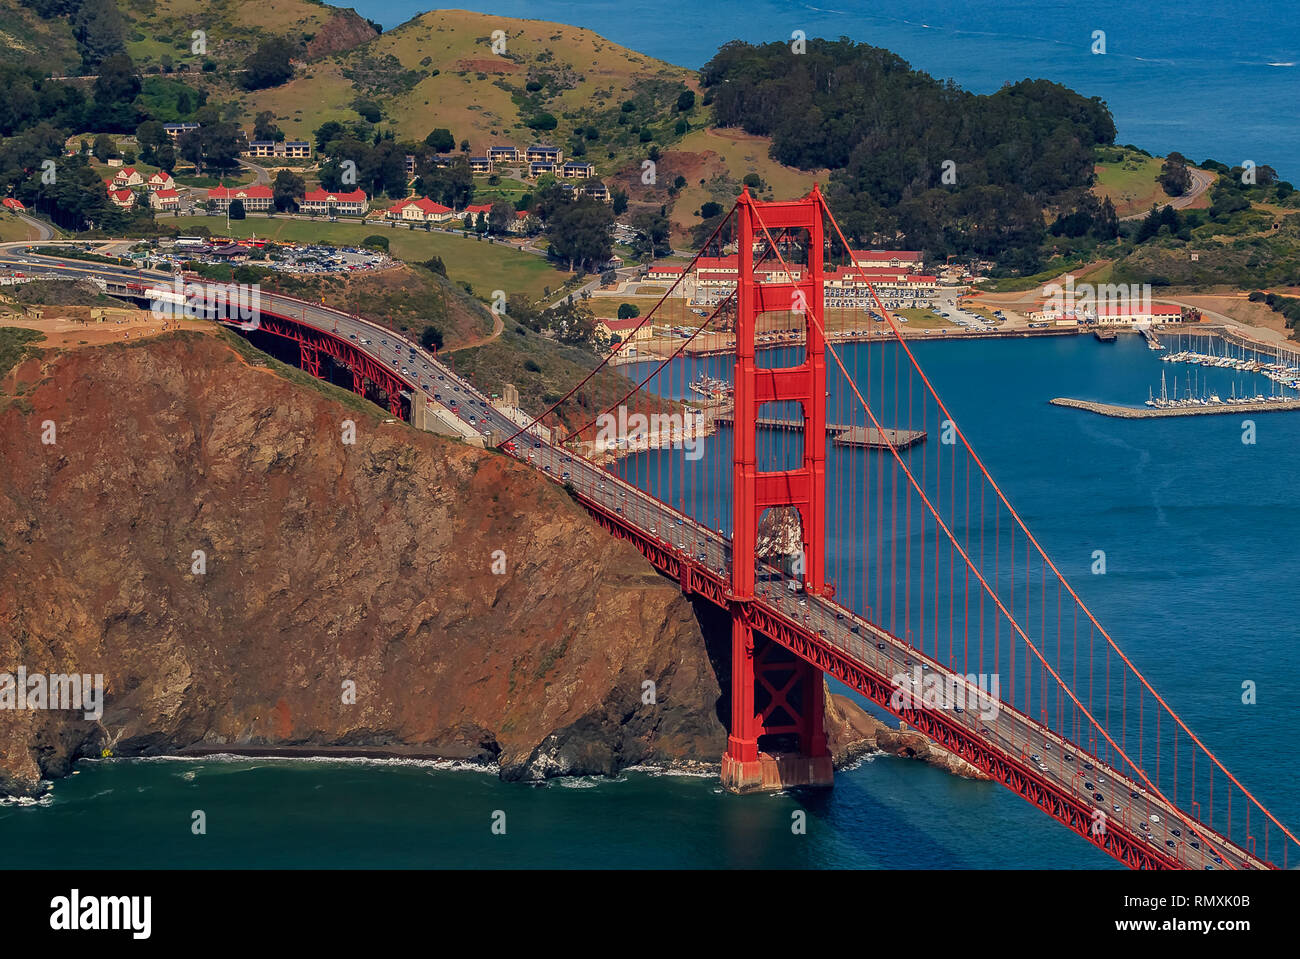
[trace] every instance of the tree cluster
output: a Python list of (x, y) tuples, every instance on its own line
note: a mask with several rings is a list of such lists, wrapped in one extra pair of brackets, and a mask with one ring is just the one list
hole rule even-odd
[(702, 70), (702, 81), (713, 103), (715, 122), (772, 138), (771, 156), (782, 163), (806, 169), (832, 168), (831, 200), (852, 241), (900, 241), (926, 250), (933, 255), (964, 254), (1009, 258), (1031, 268), (1044, 235), (1042, 209), (1092, 183), (1095, 146), (1113, 142), (1115, 126), (1105, 103), (1046, 80), (1025, 80), (988, 95), (977, 95), (914, 70), (892, 52), (845, 39), (808, 41), (805, 54), (794, 56), (784, 44), (727, 43)]

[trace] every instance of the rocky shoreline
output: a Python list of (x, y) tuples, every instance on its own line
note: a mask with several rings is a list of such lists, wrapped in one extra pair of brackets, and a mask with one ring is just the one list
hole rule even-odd
[[(616, 773), (633, 766), (716, 771), (726, 744), (723, 690), (731, 634), (725, 613), (687, 599), (630, 545), (606, 536), (564, 492), (514, 461), (392, 423), (333, 386), (290, 382), (271, 364), (253, 369), (220, 337), (181, 332), (130, 344), (41, 352), (0, 377), (0, 670), (103, 676), (102, 714), (96, 721), (69, 709), (6, 710), (0, 717), (0, 795), (40, 796), (80, 758), (235, 755), (428, 759), (482, 764), (509, 782)], [(827, 738), (840, 758), (877, 748), (936, 761), (922, 736), (891, 731), (847, 703), (832, 708)], [(59, 424), (57, 445), (38, 442), (46, 419)], [(354, 421), (356, 443), (340, 445), (340, 422)], [(779, 552), (789, 547), (788, 530), (773, 536)], [(504, 575), (493, 572), (496, 555), (505, 556)]]

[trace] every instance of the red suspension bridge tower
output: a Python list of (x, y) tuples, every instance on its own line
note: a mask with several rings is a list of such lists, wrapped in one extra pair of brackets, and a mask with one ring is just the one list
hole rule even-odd
[[(744, 190), (737, 205), (738, 272), (734, 382), (733, 553), (730, 609), (732, 622), (731, 729), (722, 766), (723, 784), (736, 791), (791, 785), (830, 785), (834, 775), (823, 729), (823, 680), (821, 670), (754, 632), (750, 611), (755, 589), (756, 550), (759, 524), (765, 510), (786, 507), (797, 511), (801, 522), (803, 587), (809, 595), (825, 593), (825, 424), (826, 373), (821, 320), (823, 305), (823, 199), (816, 186), (806, 198), (787, 202), (757, 202)], [(803, 416), (802, 462), (797, 468), (760, 472), (757, 467), (757, 423), (764, 403), (799, 403)], [(757, 368), (755, 360), (757, 320), (763, 313), (792, 313), (803, 322), (806, 347), (803, 362), (790, 368)], [(757, 282), (754, 271), (754, 243), (784, 244), (791, 241), (807, 248), (806, 268), (794, 269), (779, 282)]]

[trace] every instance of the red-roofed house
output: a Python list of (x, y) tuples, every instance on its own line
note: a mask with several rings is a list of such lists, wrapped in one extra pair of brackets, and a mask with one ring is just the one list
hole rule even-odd
[(110, 183), (108, 191), (108, 195), (111, 201), (120, 208), (129, 209), (134, 206), (135, 200), (135, 195), (130, 189), (113, 189)]
[(12, 197), (5, 197), (2, 202), (3, 207), (16, 213), (20, 212), (24, 212), (26, 208), (22, 202), (16, 198)]
[(863, 267), (888, 267), (899, 269), (919, 270), (923, 261), (922, 253), (918, 251), (889, 251), (867, 250), (865, 251), (850, 251), (854, 262)]
[(491, 204), (468, 205), (461, 213), (461, 216), (468, 214), (476, 218), (480, 212), (486, 217), (490, 212), (491, 208)]
[(159, 211), (175, 211), (180, 209), (180, 196), (177, 190), (171, 189), (159, 189), (151, 192), (149, 196), (150, 207)]
[(636, 317), (624, 319), (603, 318), (597, 319), (597, 329), (607, 337), (619, 336), (621, 340), (635, 341), (650, 338), (652, 323), (647, 321), (637, 330), (638, 325), (643, 323), (644, 317)]
[(117, 172), (113, 179), (113, 184), (116, 189), (130, 188), (144, 184), (144, 177), (133, 167), (125, 167)]
[(408, 199), (398, 203), (385, 212), (385, 216), (390, 219), (412, 222), (442, 222), (456, 218), (456, 214), (451, 208), (435, 202), (426, 197)]
[(215, 203), (217, 209), (225, 210), (233, 200), (240, 199), (246, 211), (267, 211), (273, 206), (273, 192), (271, 187), (263, 185), (253, 185), (241, 187), (229, 188), (220, 185), (208, 190), (207, 199)]
[(300, 204), (302, 212), (310, 214), (327, 214), (360, 216), (365, 214), (369, 208), (368, 196), (359, 188), (352, 191), (329, 191), (322, 189), (308, 191)]
[(154, 173), (147, 181), (147, 186), (150, 191), (163, 190), (176, 190), (176, 184), (172, 176), (165, 171), (160, 170)]
[(652, 264), (648, 269), (646, 275), (646, 279), (667, 281), (671, 282), (681, 278), (684, 267), (670, 265)]

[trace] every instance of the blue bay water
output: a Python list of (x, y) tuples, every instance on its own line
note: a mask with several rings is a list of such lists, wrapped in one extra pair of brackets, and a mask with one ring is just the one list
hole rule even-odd
[[(567, 780), (536, 787), (420, 763), (209, 759), (89, 762), (56, 785), (46, 806), (0, 805), (0, 863), (13, 867), (84, 866), (703, 867), (1109, 867), (1110, 860), (998, 785), (961, 780), (913, 761), (879, 757), (838, 774), (830, 794), (730, 797), (710, 778), (628, 772), (614, 780)], [(1300, 513), (1300, 413), (1257, 414), (1257, 444), (1244, 445), (1239, 415), (1143, 421), (1114, 420), (1047, 405), (1058, 394), (1138, 404), (1173, 366), (1128, 336), (1106, 346), (1087, 337), (914, 344), (915, 352), (1001, 486), (1099, 619), (1191, 727), (1285, 824), (1300, 821), (1300, 759), (1290, 747), (1300, 660), (1294, 605)], [(1211, 370), (1212, 388), (1227, 396), (1232, 382), (1267, 391), (1267, 382)], [(809, 811), (807, 836), (791, 835), (791, 812)], [(1093, 549), (1107, 551), (1107, 575), (1090, 576)], [(207, 813), (208, 835), (190, 835), (191, 811)], [(507, 836), (492, 836), (491, 816), (497, 809), (507, 813)], [(1241, 683), (1258, 683), (1258, 705), (1241, 704)], [(850, 366), (862, 348), (844, 348)]]
[[(1107, 101), (1116, 119), (1119, 143), (1133, 143), (1158, 155), (1177, 149), (1197, 162), (1209, 157), (1234, 165), (1248, 159), (1273, 165), (1285, 179), (1300, 179), (1300, 124), (1295, 123), (1300, 81), (1300, 25), (1292, 5), (1274, 0), (1243, 5), (1174, 0), (1094, 0), (1085, 4), (1060, 0), (1006, 0), (972, 3), (967, 0), (927, 0), (882, 6), (836, 0), (811, 3), (782, 0), (717, 0), (708, 4), (663, 0), (463, 0), (459, 8), (506, 17), (554, 21), (589, 28), (626, 47), (690, 69), (700, 67), (728, 40), (788, 41), (795, 29), (811, 37), (848, 38), (893, 50), (918, 69), (984, 94), (1024, 78), (1048, 78)], [(428, 9), (424, 0), (357, 0), (356, 11), (390, 29)], [(1092, 54), (1094, 30), (1105, 32), (1106, 54)]]

